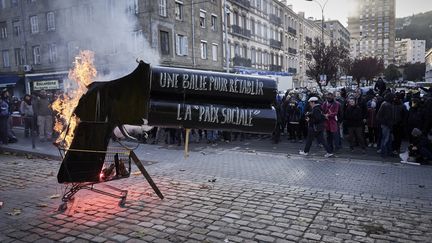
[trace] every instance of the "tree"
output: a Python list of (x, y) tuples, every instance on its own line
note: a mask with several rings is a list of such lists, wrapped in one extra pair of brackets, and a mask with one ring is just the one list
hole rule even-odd
[(406, 80), (415, 81), (421, 81), (423, 78), (425, 74), (425, 70), (426, 68), (425, 63), (420, 63), (418, 62), (414, 64), (406, 64), (403, 71), (404, 77)]
[(354, 80), (356, 80), (358, 86), (360, 86), (360, 81), (363, 77), (366, 80), (370, 81), (384, 70), (384, 65), (382, 59), (378, 59), (374, 57), (368, 57), (360, 59), (355, 59), (353, 62), (351, 70), (351, 76), (352, 74)]
[[(329, 82), (337, 79), (339, 72), (341, 63), (349, 56), (349, 52), (344, 46), (340, 45), (336, 45), (332, 42), (328, 45), (326, 45), (317, 38), (316, 38), (311, 46), (309, 51), (313, 59), (314, 60), (307, 64), (308, 68), (306, 71), (307, 76), (315, 80), (319, 88), (322, 92), (322, 85), (327, 86)], [(325, 74), (327, 78), (325, 83), (320, 83), (320, 75)]]
[(390, 64), (384, 71), (384, 76), (386, 80), (393, 81), (399, 79), (400, 76), (401, 78), (401, 74), (400, 72), (394, 64)]

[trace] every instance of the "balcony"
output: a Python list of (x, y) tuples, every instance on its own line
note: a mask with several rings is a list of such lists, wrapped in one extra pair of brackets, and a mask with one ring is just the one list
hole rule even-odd
[(232, 33), (232, 34), (246, 38), (250, 39), (251, 37), (251, 31), (246, 29), (244, 29), (241, 27), (237, 25), (231, 25)]
[(293, 27), (288, 27), (288, 32), (292, 34), (292, 35), (296, 35), (296, 31), (297, 33), (296, 29), (292, 28)]
[(288, 53), (291, 54), (295, 54), (293, 55), (297, 54), (297, 50), (293, 48), (288, 48)]
[(295, 68), (288, 68), (288, 72), (291, 73), (296, 74), (297, 73), (297, 69)]
[(271, 22), (279, 26), (283, 25), (282, 24), (282, 22), (281, 18), (274, 14), (269, 14), (270, 19), (270, 23)]
[(273, 40), (275, 39), (270, 39), (270, 46), (277, 49), (282, 49), (282, 43), (281, 41)]
[(281, 72), (282, 70), (282, 66), (280, 65), (276, 65), (273, 64), (269, 65), (269, 71)]
[(235, 4), (241, 7), (248, 9), (251, 7), (250, 1), (248, 0), (234, 0), (236, 1), (231, 1), (231, 3)]
[(235, 56), (232, 61), (233, 61), (233, 65), (236, 66), (247, 67), (251, 67), (251, 59), (245, 58), (239, 56)]

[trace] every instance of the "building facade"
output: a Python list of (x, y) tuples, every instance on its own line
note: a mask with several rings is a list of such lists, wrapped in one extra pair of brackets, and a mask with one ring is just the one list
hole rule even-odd
[(1, 54), (0, 73), (25, 77), (25, 90), (18, 93), (35, 91), (33, 87), (44, 87), (33, 82), (55, 81), (56, 85), (51, 82), (45, 89), (61, 90), (68, 86), (66, 73), (71, 67), (79, 51), (88, 49), (95, 52), (95, 64), (100, 75), (111, 78), (126, 75), (136, 66), (135, 59), (141, 59), (154, 65), (164, 65), (221, 71), (222, 67), (221, 1), (194, 2), (193, 0), (175, 1), (162, 0), (152, 1), (125, 0), (121, 1), (107, 0), (83, 0), (78, 2), (63, 0), (30, 0), (28, 1), (4, 1), (0, 10), (0, 48)]
[[(330, 36), (331, 41), (336, 44), (339, 45), (339, 44), (343, 46), (347, 49), (349, 50), (350, 46), (350, 33), (347, 28), (346, 28), (337, 20), (329, 20), (324, 22), (324, 29)], [(314, 22), (320, 26), (322, 25), (321, 21), (316, 21)]]
[(180, 1), (160, 0), (154, 1), (147, 0), (143, 1), (138, 1), (138, 13), (139, 25), (146, 39), (150, 42), (150, 46), (158, 52), (160, 56), (160, 65), (189, 68), (218, 71), (222, 71), (222, 53), (223, 49), (222, 42), (222, 8), (221, 1), (204, 1), (184, 0)]
[(418, 63), (416, 62), (424, 63), (425, 61), (426, 46), (426, 42), (427, 41), (423, 40), (422, 40), (400, 39), (402, 40), (396, 40), (395, 45), (395, 58), (396, 62), (395, 64), (399, 66), (403, 65), (407, 63)]
[[(320, 38), (323, 30), (326, 42), (330, 41), (330, 31), (324, 30), (311, 19), (306, 19), (303, 12), (296, 15), (288, 1), (270, 0), (215, 0), (207, 1), (185, 0), (153, 0), (82, 0), (78, 2), (63, 0), (30, 0), (28, 1), (5, 1), (0, 10), (0, 74), (7, 74), (7, 85), (12, 84), (22, 76), (25, 80), (22, 85), (27, 93), (34, 91), (34, 87), (43, 88), (43, 82), (47, 83), (46, 89), (60, 90), (68, 86), (67, 73), (72, 66), (79, 51), (88, 49), (95, 52), (95, 63), (99, 74), (105, 79), (124, 76), (136, 66), (135, 59), (141, 59), (154, 65), (159, 65), (217, 71), (241, 72), (245, 70), (268, 75), (283, 75), (292, 76), (296, 86), (307, 86), (306, 70), (312, 58), (308, 51), (314, 38)], [(57, 85), (46, 81), (57, 80)]]
[(432, 82), (432, 48), (428, 50), (425, 56), (426, 69), (425, 72), (425, 81), (428, 82)]
[(356, 0), (358, 7), (358, 13), (354, 16), (350, 16), (348, 19), (348, 29), (350, 33), (351, 43), (350, 41), (351, 51), (352, 58), (373, 57), (383, 59), (385, 66), (395, 62), (394, 58), (395, 44), (395, 0), (372, 0), (364, 1)]

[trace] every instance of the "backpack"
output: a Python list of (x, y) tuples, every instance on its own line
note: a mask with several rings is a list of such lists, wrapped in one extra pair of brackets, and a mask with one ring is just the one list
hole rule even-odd
[(0, 100), (0, 117), (5, 117), (9, 116), (9, 107), (8, 103), (3, 100)]

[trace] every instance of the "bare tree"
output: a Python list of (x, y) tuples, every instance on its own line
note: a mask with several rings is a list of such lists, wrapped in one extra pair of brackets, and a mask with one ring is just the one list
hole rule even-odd
[(381, 73), (383, 72), (384, 68), (383, 60), (382, 59), (378, 59), (374, 57), (367, 57), (365, 58), (359, 59), (355, 59), (353, 62), (351, 70), (351, 76), (352, 74), (354, 80), (356, 80), (358, 86), (360, 86), (360, 82), (362, 78), (368, 81), (370, 81), (375, 77)]
[[(344, 46), (340, 45), (336, 45), (332, 42), (328, 45), (326, 45), (317, 38), (315, 38), (314, 43), (310, 46), (309, 51), (313, 59), (314, 60), (308, 63), (308, 70), (306, 70), (306, 75), (315, 80), (319, 87), (322, 92), (322, 86), (327, 86), (329, 82), (333, 81), (337, 79), (342, 69), (341, 65), (345, 60), (349, 58), (349, 51)], [(324, 74), (327, 78), (324, 84), (320, 82), (320, 75)]]

